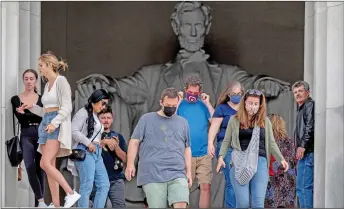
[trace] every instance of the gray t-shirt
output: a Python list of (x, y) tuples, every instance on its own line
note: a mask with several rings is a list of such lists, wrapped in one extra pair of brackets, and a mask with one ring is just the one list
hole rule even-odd
[(183, 118), (177, 115), (175, 115), (170, 118), (163, 117), (156, 112), (143, 114), (135, 128), (131, 138), (140, 140), (137, 180), (137, 186), (141, 186), (150, 183), (159, 183), (166, 182), (178, 178), (186, 178), (185, 169), (185, 158), (184, 154), (185, 148), (190, 147), (189, 127), (187, 121)]

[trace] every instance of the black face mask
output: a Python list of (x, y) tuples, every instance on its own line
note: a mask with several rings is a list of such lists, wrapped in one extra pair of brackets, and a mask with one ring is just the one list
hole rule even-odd
[(175, 114), (176, 110), (176, 107), (168, 107), (164, 106), (163, 109), (164, 114), (168, 117), (170, 117)]

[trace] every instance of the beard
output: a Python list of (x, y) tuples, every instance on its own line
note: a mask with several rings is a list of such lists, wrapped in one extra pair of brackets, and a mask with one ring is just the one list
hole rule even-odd
[(191, 43), (187, 41), (189, 40), (183, 36), (179, 35), (178, 38), (180, 45), (181, 48), (187, 51), (192, 52), (198, 51), (203, 47), (204, 43), (204, 36), (200, 37), (195, 43)]

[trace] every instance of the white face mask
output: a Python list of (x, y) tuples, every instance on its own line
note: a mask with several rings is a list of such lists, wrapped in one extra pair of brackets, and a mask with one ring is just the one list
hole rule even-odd
[(249, 115), (253, 116), (254, 115), (258, 112), (259, 108), (259, 105), (251, 105), (247, 104), (246, 103), (245, 108)]

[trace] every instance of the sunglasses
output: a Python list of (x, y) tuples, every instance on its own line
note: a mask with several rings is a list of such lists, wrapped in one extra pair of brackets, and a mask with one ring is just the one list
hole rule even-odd
[(186, 93), (193, 95), (199, 95), (200, 93), (201, 92), (196, 92), (186, 91)]
[(246, 93), (246, 95), (252, 95), (261, 96), (262, 94), (262, 92), (256, 89), (249, 89)]

